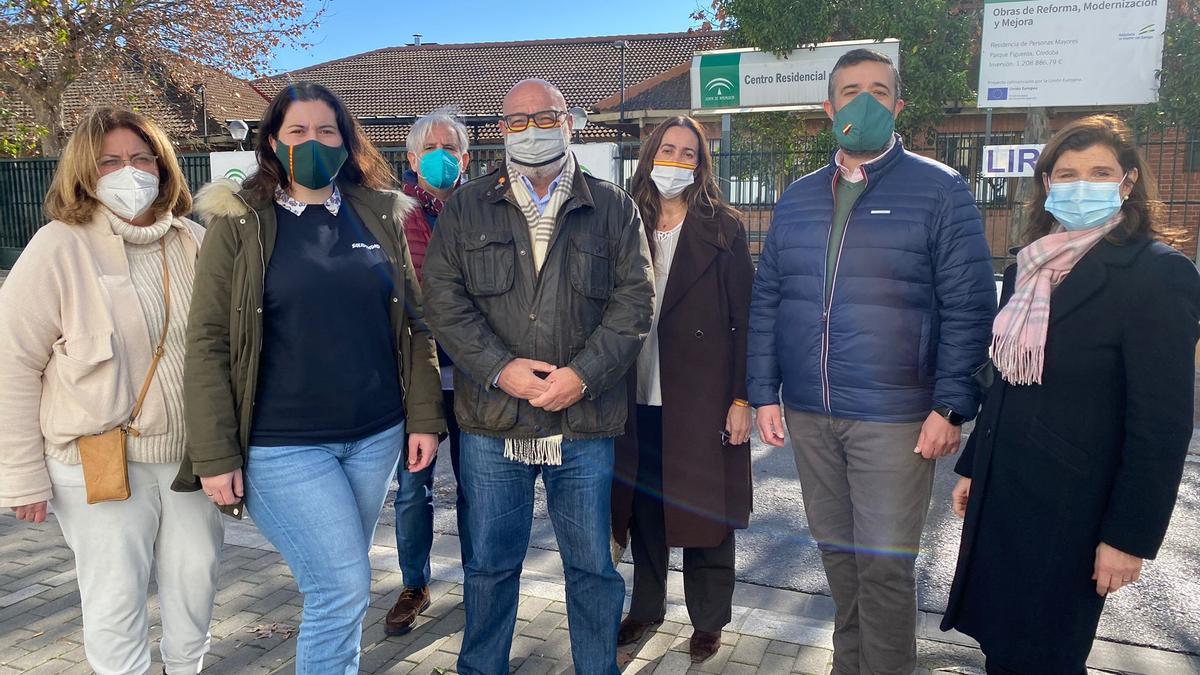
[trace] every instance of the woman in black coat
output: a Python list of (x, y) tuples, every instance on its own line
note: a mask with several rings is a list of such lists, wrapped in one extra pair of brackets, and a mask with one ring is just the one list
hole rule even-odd
[(1039, 181), (1031, 215), (1030, 242), (1006, 274), (1001, 309), (994, 327), (995, 379), (956, 470), (962, 477), (954, 490), (954, 509), (965, 521), (957, 569), (942, 630), (956, 629), (979, 640), (990, 673), (1083, 673), (1106, 595), (1137, 581), (1143, 560), (1154, 558), (1165, 534), (1175, 502), (1193, 425), (1194, 357), (1200, 319), (1200, 276), (1190, 260), (1156, 239), (1159, 206), (1152, 177), (1131, 142), (1129, 130), (1115, 117), (1094, 116), (1069, 124), (1047, 144), (1035, 170)]

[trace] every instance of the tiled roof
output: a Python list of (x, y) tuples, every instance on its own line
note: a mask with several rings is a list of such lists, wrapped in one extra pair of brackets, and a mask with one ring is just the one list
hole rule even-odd
[[(569, 104), (588, 108), (619, 92), (620, 50), (613, 46), (614, 41), (627, 40), (625, 81), (628, 88), (690, 61), (694, 52), (723, 47), (724, 35), (717, 32), (642, 35), (615, 36), (512, 42), (407, 46), (382, 49), (321, 64), (256, 81), (255, 86), (271, 97), (288, 81), (307, 80), (330, 87), (345, 101), (351, 112), (361, 117), (417, 117), (446, 104), (456, 104), (463, 116), (499, 115), (502, 98), (511, 85), (524, 78), (541, 77), (559, 86)], [(393, 145), (403, 140), (406, 126), (366, 127), (375, 142)], [(480, 128), (480, 142), (495, 139), (495, 125)], [(599, 129), (590, 129), (585, 135), (601, 133)]]
[[(691, 60), (656, 76), (627, 89), (625, 93), (625, 111), (640, 110), (686, 110), (691, 108), (691, 95), (690, 76)], [(595, 104), (595, 111), (600, 112), (617, 112), (621, 106), (619, 93)]]
[[(132, 71), (123, 71), (116, 79), (82, 78), (69, 87), (63, 100), (63, 112), (69, 132), (87, 109), (102, 105), (116, 105), (131, 108), (152, 118), (179, 144), (195, 145), (204, 131), (203, 109), (200, 95), (170, 87), (164, 92), (152, 90), (140, 75)], [(214, 70), (209, 70), (205, 85), (204, 101), (208, 118), (209, 135), (222, 135), (225, 121), (229, 119), (259, 119), (269, 101), (248, 82)], [(29, 110), (17, 97), (4, 94), (4, 104), (13, 114), (11, 118), (0, 120), (0, 134), (10, 133), (17, 124), (27, 124), (33, 121)]]

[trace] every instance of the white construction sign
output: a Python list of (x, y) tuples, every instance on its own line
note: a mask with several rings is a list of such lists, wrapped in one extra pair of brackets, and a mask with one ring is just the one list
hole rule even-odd
[(1157, 72), (1161, 67), (1168, 0), (985, 0), (978, 100), (979, 108), (1120, 105), (1149, 103), (1157, 100)]

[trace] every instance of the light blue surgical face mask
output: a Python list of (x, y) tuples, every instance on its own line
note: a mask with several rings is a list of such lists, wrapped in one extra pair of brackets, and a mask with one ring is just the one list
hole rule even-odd
[(1079, 231), (1093, 228), (1104, 224), (1120, 210), (1123, 200), (1120, 190), (1128, 173), (1118, 182), (1075, 181), (1048, 185), (1047, 196), (1044, 207), (1068, 231)]

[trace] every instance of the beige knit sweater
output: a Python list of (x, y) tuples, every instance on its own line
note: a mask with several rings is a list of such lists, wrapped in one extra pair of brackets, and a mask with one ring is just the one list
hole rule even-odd
[(156, 345), (160, 338), (165, 315), (163, 288), (163, 269), (160, 239), (165, 245), (169, 276), (171, 308), (163, 355), (154, 375), (164, 395), (167, 417), (167, 433), (155, 435), (130, 436), (126, 447), (129, 461), (155, 463), (179, 463), (183, 458), (186, 438), (183, 417), (183, 372), (186, 324), (190, 306), (195, 257), (189, 258), (180, 233), (172, 228), (170, 219), (161, 219), (151, 226), (137, 227), (110, 215), (112, 230), (124, 239), (131, 279), (147, 324), (151, 344)]
[[(132, 244), (115, 232), (111, 213), (101, 207), (91, 222), (77, 226), (55, 221), (38, 230), (0, 288), (0, 436), (0, 507), (23, 505), (45, 500), (53, 496), (45, 462), (48, 456), (67, 463), (79, 463), (76, 438), (109, 430), (127, 419), (150, 364), (162, 322), (161, 264), (156, 243)], [(129, 444), (131, 461), (180, 461), (184, 441), (181, 420), (182, 343), (194, 265), (204, 230), (186, 219), (167, 218), (169, 263), (171, 269), (172, 319), (164, 358), (136, 425), (144, 437)]]

